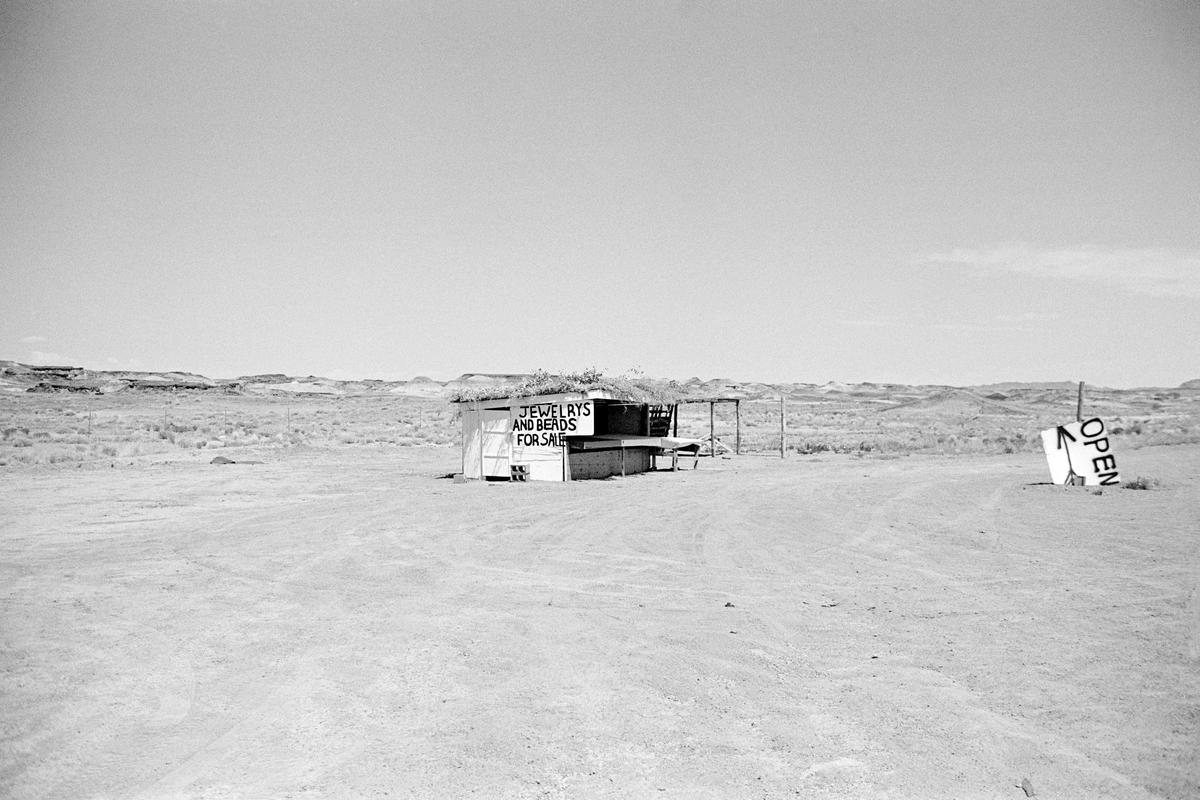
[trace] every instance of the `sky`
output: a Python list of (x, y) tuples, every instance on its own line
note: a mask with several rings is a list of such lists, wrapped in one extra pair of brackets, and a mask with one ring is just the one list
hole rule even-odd
[(614, 373), (786, 382), (862, 381), (967, 385), (1004, 381), (1079, 380), (1112, 387), (1171, 386), (1200, 376), (1200, 4), (1189, 2), (461, 2), (0, 2), (0, 359), (105, 369), (182, 370), (219, 378), (266, 372), (346, 378), (451, 378), (463, 372), (602, 369)]

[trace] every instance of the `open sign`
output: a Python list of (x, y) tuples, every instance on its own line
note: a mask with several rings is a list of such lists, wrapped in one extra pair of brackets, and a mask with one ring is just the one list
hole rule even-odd
[(1057, 484), (1073, 484), (1081, 481), (1085, 485), (1118, 485), (1120, 481), (1115, 460), (1103, 421), (1099, 417), (1056, 427), (1041, 432), (1043, 445), (1053, 482)]

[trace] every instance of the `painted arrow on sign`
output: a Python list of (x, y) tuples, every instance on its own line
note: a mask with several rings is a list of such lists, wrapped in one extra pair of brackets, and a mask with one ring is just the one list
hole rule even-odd
[(1078, 440), (1063, 426), (1056, 426), (1056, 449), (1065, 450), (1068, 470), (1066, 477), (1063, 482), (1065, 484), (1074, 485), (1078, 476), (1075, 471), (1071, 456), (1070, 449), (1068, 442), (1072, 443)]
[(1117, 484), (1120, 480), (1111, 446), (1103, 421), (1099, 417), (1055, 427), (1040, 432), (1053, 483), (1063, 485), (1078, 484), (1103, 486)]

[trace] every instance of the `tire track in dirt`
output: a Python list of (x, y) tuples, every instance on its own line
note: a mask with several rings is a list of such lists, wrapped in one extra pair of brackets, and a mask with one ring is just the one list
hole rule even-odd
[[(1, 781), (18, 793), (17, 786), (38, 786), (35, 795), (73, 797), (92, 796), (111, 780), (106, 760), (90, 758), (80, 763), (82, 753), (110, 752), (112, 727), (131, 732), (151, 745), (188, 717), (196, 698), (196, 677), (193, 666), (179, 642), (157, 627), (77, 602), (51, 612), (31, 600), (20, 603), (54, 625), (45, 631), (46, 641), (41, 649), (52, 651), (59, 640), (72, 639), (87, 643), (75, 657), (82, 662), (76, 669), (64, 673), (49, 687), (38, 686), (38, 692), (53, 692), (56, 712), (6, 739), (5, 748), (41, 754), (24, 760), (20, 766)], [(110, 683), (114, 688), (106, 695), (88, 690), (95, 683)], [(59, 666), (43, 665), (41, 675), (55, 674)], [(26, 636), (26, 647), (36, 647), (36, 641)], [(11, 666), (7, 671), (10, 680), (18, 678)]]
[[(66, 796), (131, 796), (369, 796), (657, 796), (658, 789), (699, 797), (1002, 796), (1026, 770), (1045, 796), (1146, 797), (1143, 786), (1160, 768), (1186, 787), (1186, 742), (1169, 757), (1153, 755), (1157, 734), (1187, 718), (1137, 719), (1137, 696), (1176, 715), (1190, 707), (1174, 693), (1195, 684), (1161, 641), (1187, 607), (1174, 588), (1188, 541), (1181, 530), (1159, 547), (1110, 524), (1104, 536), (1128, 543), (1129, 576), (1110, 564), (1093, 596), (1062, 580), (1074, 567), (1102, 568), (1108, 540), (1074, 536), (1066, 522), (1045, 538), (1029, 521), (1047, 513), (990, 461), (829, 462), (817, 467), (798, 461), (770, 466), (719, 461), (701, 472), (555, 487), (461, 485), (349, 468), (314, 496), (306, 474), (292, 480), (312, 501), (281, 502), (272, 483), (265, 510), (201, 500), (191, 509), (138, 511), (172, 518), (105, 526), (104, 539), (84, 544), (61, 519), (11, 543), (28, 590), (51, 600), (70, 566), (70, 594), (174, 636), (198, 683), (190, 713), (163, 729), (97, 718), (89, 740), (54, 722)], [(1136, 614), (1111, 612), (1111, 631), (1091, 642), (1097, 620), (1079, 621), (1109, 591), (1123, 608), (1140, 574), (1164, 605)], [(1169, 495), (1110, 491), (1102, 498), (1068, 497), (1100, 520), (1104, 504), (1171, 501)], [(86, 667), (86, 632), (69, 628), (63, 658)], [(51, 699), (30, 706), (43, 719), (78, 705)], [(99, 692), (118, 684), (96, 674), (85, 680)], [(367, 479), (378, 491), (338, 491)], [(153, 648), (149, 629), (126, 633)], [(179, 567), (169, 591), (154, 582)], [(115, 645), (113, 658), (138, 655)]]
[[(273, 673), (262, 676), (270, 679), (247, 684), (232, 700), (232, 706), (240, 710), (234, 715), (221, 717), (205, 731), (198, 744), (192, 744), (185, 752), (175, 754), (174, 763), (166, 772), (140, 787), (127, 789), (134, 800), (156, 800), (160, 798), (190, 797), (222, 790), (222, 784), (241, 766), (246, 766), (248, 743), (260, 747), (266, 742), (283, 739), (286, 756), (273, 758), (272, 769), (289, 775), (289, 781), (303, 783), (316, 778), (354, 755), (362, 746), (346, 740), (337, 748), (325, 735), (318, 742), (307, 738), (302, 732), (318, 721), (299, 713), (310, 700), (311, 687), (319, 683), (321, 675), (314, 652), (296, 652), (290, 659), (276, 661)], [(258, 779), (263, 795), (270, 794), (275, 778)], [(285, 720), (301, 719), (300, 731), (290, 730)], [(244, 782), (239, 790), (244, 793), (248, 788)]]
[[(165, 537), (146, 532), (139, 520), (126, 523), (143, 540), (169, 542), (170, 557), (216, 578), (216, 582), (195, 575), (178, 578), (188, 584), (203, 583), (206, 593), (237, 594), (240, 590), (227, 588), (231, 581), (255, 587), (256, 595), (265, 587), (274, 597), (275, 608), (302, 593), (309, 615), (291, 625), (301, 631), (321, 625), (321, 619), (330, 621), (354, 616), (344, 603), (346, 591), (364, 595), (370, 591), (349, 584), (333, 587), (335, 580), (326, 567), (339, 559), (338, 545), (355, 539), (347, 525), (336, 521), (342, 512), (336, 508), (330, 510), (321, 528), (311, 531), (299, 547), (281, 548), (286, 555), (254, 570), (238, 569), (237, 564), (262, 563), (261, 554), (276, 545), (271, 539), (256, 535), (279, 521), (279, 510), (254, 513), (221, 509), (190, 509), (190, 517)], [(221, 677), (218, 692), (233, 713), (200, 712), (188, 720), (187, 708), (170, 726), (172, 735), (144, 742), (147, 751), (159, 753), (153, 763), (178, 765), (170, 776), (154, 780), (147, 791), (151, 797), (175, 794), (201, 773), (218, 774), (231, 745), (221, 743), (244, 737), (279, 701), (279, 683), (287, 682), (298, 661), (305, 657), (307, 635), (284, 639), (288, 646), (257, 657), (258, 667), (229, 683), (228, 676)], [(76, 774), (72, 787), (64, 787), (67, 795), (83, 796), (106, 782), (93, 771)], [(315, 538), (324, 543), (324, 550), (304, 547)], [(191, 697), (189, 710), (195, 695), (195, 674), (193, 670)], [(182, 742), (189, 742), (181, 752), (178, 748)], [(210, 694), (216, 686), (205, 687)]]
[[(829, 519), (821, 520), (831, 528), (816, 538), (837, 539), (845, 530), (850, 536), (849, 541), (819, 545), (809, 551), (818, 556), (848, 555), (852, 561), (885, 562), (890, 570), (898, 568), (947, 585), (961, 583), (954, 575), (912, 563), (919, 556), (918, 541), (896, 534), (895, 520), (915, 507), (927, 504), (929, 496), (946, 488), (934, 478), (915, 486), (897, 488), (876, 506), (862, 529), (846, 531), (845, 524)], [(778, 599), (769, 609), (759, 610), (764, 598), (758, 598), (741, 616), (762, 634), (746, 639), (774, 672), (803, 672), (808, 680), (836, 686), (848, 683), (808, 653), (792, 629), (786, 628)], [(719, 504), (722, 513), (711, 529), (720, 531), (726, 552), (746, 562), (746, 549), (736, 543), (759, 543), (754, 551), (769, 573), (779, 569), (779, 548), (760, 545), (778, 537), (780, 527), (788, 528), (804, 516), (804, 503), (816, 501), (812, 492), (795, 509), (766, 516), (756, 513), (753, 507)], [(958, 708), (950, 718), (961, 720), (964, 714), (978, 730), (997, 728), (999, 737), (1033, 742), (1039, 733), (987, 708), (982, 697), (952, 682), (937, 670), (909, 670), (921, 692), (932, 691), (942, 703), (950, 685)], [(813, 735), (833, 746), (833, 751), (871, 752), (878, 743), (867, 742), (841, 722), (840, 706), (826, 702), (813, 705), (812, 718), (821, 721)], [(972, 485), (966, 498), (966, 507), (950, 519), (933, 527), (934, 534), (952, 531), (967, 524), (993, 528), (1004, 490), (989, 487), (981, 500)], [(796, 558), (781, 562), (809, 570), (803, 573), (811, 602), (819, 592), (848, 589), (845, 579), (854, 571), (844, 566), (835, 577), (820, 563), (802, 566)], [(906, 694), (876, 691), (871, 702), (883, 719), (901, 720), (906, 712), (897, 698)], [(869, 776), (878, 775), (886, 756), (879, 751), (855, 764)], [(1027, 761), (1036, 751), (1029, 747), (1016, 761)], [(1056, 744), (1043, 735), (1039, 741), (1044, 747)], [(951, 489), (960, 497), (967, 493), (957, 485)], [(848, 688), (859, 692), (863, 687), (852, 683)], [(814, 570), (825, 579), (813, 582)], [(818, 605), (813, 603), (807, 611), (812, 614)], [(1118, 780), (1121, 776), (1111, 774), (1106, 777)]]

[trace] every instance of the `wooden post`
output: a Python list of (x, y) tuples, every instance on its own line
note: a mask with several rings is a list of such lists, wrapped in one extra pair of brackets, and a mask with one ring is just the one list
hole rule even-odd
[(678, 420), (680, 404), (676, 402), (673, 406), (673, 411), (672, 415), (673, 419), (673, 435), (676, 439), (678, 436)]
[(483, 423), (481, 403), (476, 401), (475, 406), (478, 416), (479, 445), (480, 449), (480, 480), (486, 480), (485, 459), (484, 455), (485, 449), (484, 423)]
[(740, 431), (740, 398), (735, 401), (735, 421), (736, 427), (735, 450), (735, 455), (740, 455), (740, 444), (741, 440)]
[(781, 393), (780, 402), (780, 433), (781, 437), (780, 452), (781, 459), (785, 458), (786, 446), (786, 417), (785, 398)]
[(620, 448), (621, 458), (621, 474), (623, 478), (626, 476), (626, 449), (623, 441)]
[(716, 404), (712, 401), (708, 401), (708, 443), (709, 455), (716, 459), (716, 421), (714, 408)]
[(1077, 406), (1077, 412), (1076, 414), (1077, 422), (1082, 422), (1083, 406), (1083, 400), (1084, 382), (1080, 381), (1078, 389)]

